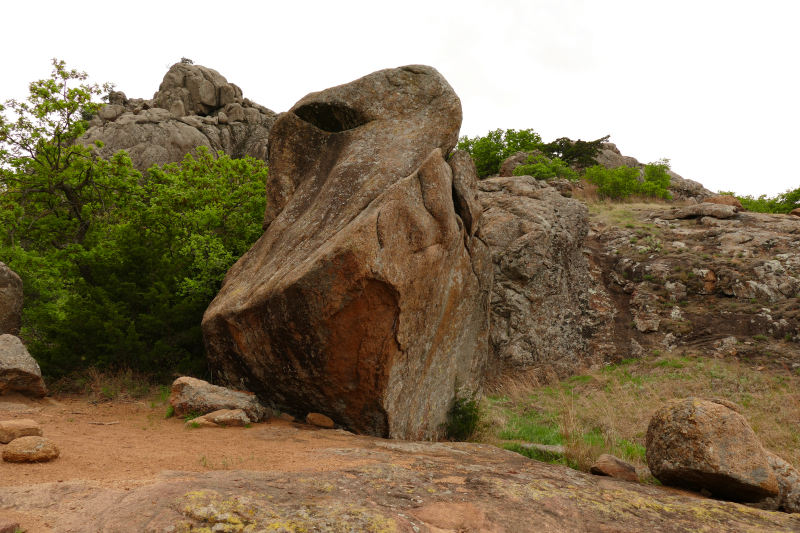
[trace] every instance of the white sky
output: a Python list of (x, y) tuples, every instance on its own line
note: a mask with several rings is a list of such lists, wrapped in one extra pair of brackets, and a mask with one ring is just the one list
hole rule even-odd
[(448, 80), (462, 99), (464, 114), (462, 133), (472, 136), (498, 128), (534, 128), (547, 142), (561, 136), (591, 140), (609, 134), (623, 153), (647, 162), (669, 157), (673, 170), (714, 190), (732, 190), (744, 194), (774, 194), (800, 186), (800, 173), (795, 158), (799, 151), (800, 97), (800, 3), (796, 0), (661, 0), (401, 1), (309, 1), (205, 2), (154, 1), (85, 3), (57, 1), (3, 1), (3, 34), (6, 49), (0, 58), (0, 101), (26, 96), (28, 82), (49, 76), (49, 58), (65, 59), (68, 67), (87, 71), (95, 82), (113, 81), (129, 97), (152, 98), (168, 66), (184, 56), (216, 70), (241, 87), (247, 97), (280, 113), (307, 93), (350, 81), (379, 69), (419, 63), (435, 66)]

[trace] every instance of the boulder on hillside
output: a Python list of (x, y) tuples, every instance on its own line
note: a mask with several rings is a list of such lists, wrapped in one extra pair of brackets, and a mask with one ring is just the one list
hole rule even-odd
[(613, 477), (618, 479), (622, 479), (627, 481), (638, 482), (639, 478), (636, 468), (629, 463), (609, 454), (602, 454), (590, 468), (590, 473), (596, 475)]
[(584, 242), (589, 232), (587, 207), (581, 202), (563, 197), (558, 190), (529, 176), (493, 178), (480, 181), (478, 197), (484, 209), (482, 235), (491, 250), (494, 270), (494, 283), (492, 293), (490, 348), (492, 375), (515, 375), (523, 371), (532, 372), (542, 381), (566, 377), (579, 370), (601, 364), (615, 357), (616, 350), (613, 339), (615, 309), (590, 255), (584, 255)]
[(202, 66), (177, 63), (170, 68), (152, 100), (128, 99), (122, 92), (114, 91), (109, 95), (109, 104), (101, 108), (80, 142), (88, 146), (99, 140), (104, 143), (103, 148), (94, 148), (96, 154), (107, 159), (120, 150), (127, 150), (136, 169), (145, 170), (152, 166), (178, 162), (201, 146), (207, 147), (214, 153), (221, 151), (234, 158), (249, 156), (267, 161), (267, 143), (270, 129), (277, 117), (276, 113), (243, 97), (241, 89), (214, 70)]
[(648, 427), (646, 437), (646, 459), (653, 476), (665, 485), (685, 488), (697, 491), (704, 489), (717, 498), (740, 502), (757, 502), (779, 495), (780, 486), (761, 444), (743, 416), (720, 404), (695, 398), (689, 398), (682, 400), (672, 401), (655, 413)]
[(39, 365), (28, 352), (21, 340), (15, 336), (3, 333), (0, 337), (0, 394), (5, 394), (11, 392), (18, 392), (29, 396), (42, 397), (47, 394), (47, 389), (42, 377)]
[(720, 219), (727, 219), (735, 216), (738, 212), (737, 208), (731, 205), (726, 205), (714, 203), (701, 203), (681, 208), (674, 209), (668, 212), (657, 212), (657, 217), (663, 220), (668, 220), (683, 219), (705, 217), (712, 217)]
[(4, 263), (0, 261), (0, 335), (7, 334), (14, 335), (18, 335), (21, 325), (21, 315), (23, 304), (23, 284), (21, 278)]
[(739, 199), (731, 195), (721, 195), (717, 196), (702, 199), (702, 203), (708, 203), (731, 206), (735, 207), (739, 211), (743, 211), (744, 208)]
[(437, 436), (454, 397), (456, 382), (466, 393), (480, 390), (486, 367), (491, 264), (488, 249), (478, 237), (479, 210), (474, 197), (475, 169), (464, 155), (445, 159), (457, 143), (462, 116), (460, 100), (445, 79), (432, 67), (414, 65), (379, 71), (352, 82), (306, 96), (274, 124), (269, 141), (270, 174), (264, 236), (227, 272), (221, 291), (204, 314), (203, 329), (210, 367), (220, 379), (255, 392), (275, 409), (297, 413), (317, 412), (359, 433), (396, 438), (423, 438)]
[(173, 383), (169, 403), (173, 408), (176, 416), (182, 416), (192, 413), (203, 415), (221, 410), (232, 410), (241, 409), (250, 420), (257, 421), (267, 416), (267, 410), (259, 403), (258, 399), (253, 393), (228, 389), (224, 387), (214, 385), (199, 379), (188, 377), (180, 377)]
[(800, 513), (800, 472), (787, 462), (772, 452), (766, 451), (767, 460), (776, 476), (780, 487), (780, 494), (774, 498), (774, 509), (784, 511), (790, 513)]
[(57, 445), (52, 440), (39, 436), (26, 436), (15, 439), (3, 448), (2, 453), (2, 459), (7, 462), (14, 463), (38, 463), (50, 461), (60, 456), (60, 451)]

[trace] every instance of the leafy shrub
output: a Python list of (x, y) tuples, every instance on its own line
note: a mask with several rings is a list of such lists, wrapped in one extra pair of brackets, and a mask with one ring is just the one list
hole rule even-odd
[(474, 396), (464, 397), (460, 397), (456, 396), (448, 413), (448, 418), (445, 427), (446, 434), (448, 439), (456, 441), (465, 441), (474, 435), (478, 428), (481, 417), (481, 411), (479, 402)]
[(542, 146), (541, 137), (531, 129), (519, 130), (510, 129), (506, 130), (499, 129), (488, 132), (486, 136), (476, 136), (472, 138), (465, 136), (460, 138), (456, 148), (467, 151), (472, 157), (476, 165), (478, 176), (482, 178), (498, 173), (500, 166), (505, 159), (519, 151), (531, 151)]
[(540, 180), (545, 180), (557, 178), (563, 179), (574, 180), (578, 180), (578, 174), (574, 171), (563, 161), (557, 158), (550, 159), (540, 154), (535, 154), (528, 157), (525, 163), (515, 168), (513, 172), (513, 176), (519, 176), (528, 175)]
[(598, 186), (598, 194), (604, 197), (619, 200), (625, 199), (633, 195), (641, 195), (669, 199), (670, 195), (667, 189), (670, 184), (670, 178), (666, 171), (670, 168), (668, 159), (663, 159), (657, 162), (646, 165), (643, 172), (636, 168), (624, 166), (608, 169), (600, 165), (596, 165), (587, 169), (584, 178), (589, 182)]
[(756, 198), (751, 195), (747, 195), (739, 196), (732, 192), (726, 192), (720, 191), (720, 194), (729, 194), (734, 196), (741, 202), (743, 207), (748, 211), (766, 213), (782, 213), (787, 214), (800, 206), (800, 188), (795, 189), (790, 189), (773, 197), (768, 197), (765, 195), (761, 195)]

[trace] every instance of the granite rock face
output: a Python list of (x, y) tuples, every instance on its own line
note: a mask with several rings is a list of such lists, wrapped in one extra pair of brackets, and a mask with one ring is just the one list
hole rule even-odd
[(21, 314), (24, 301), (23, 296), (23, 283), (19, 276), (6, 265), (0, 261), (0, 335), (7, 334), (14, 335), (18, 335), (21, 325)]
[(487, 358), (488, 318), (492, 272), (489, 250), (479, 237), (480, 211), (474, 197), (475, 170), (462, 155), (445, 160), (457, 141), (462, 116), (460, 100), (445, 79), (432, 67), (415, 65), (376, 72), (353, 82), (306, 96), (274, 124), (269, 141), (270, 174), (264, 236), (229, 270), (221, 290), (204, 315), (203, 328), (209, 361), (215, 376), (252, 391), (274, 408), (294, 413), (318, 412), (356, 432), (396, 438), (430, 438), (439, 432), (453, 398), (456, 384), (466, 393), (481, 389)]
[(482, 232), (491, 250), (494, 270), (491, 317), (491, 373), (495, 376), (512, 376), (522, 372), (533, 373), (539, 381), (551, 381), (603, 363), (613, 356), (615, 349), (612, 339), (615, 310), (592, 262), (591, 254), (584, 256), (584, 242), (588, 232), (588, 209), (581, 202), (563, 197), (556, 189), (529, 176), (485, 179), (479, 182), (479, 199), (484, 208)]
[(16, 392), (35, 397), (44, 397), (47, 393), (47, 389), (42, 377), (39, 365), (31, 356), (19, 338), (8, 334), (0, 335), (0, 395), (9, 392)]
[(698, 491), (705, 489), (718, 498), (741, 502), (757, 502), (780, 494), (780, 486), (761, 444), (743, 416), (720, 404), (695, 398), (688, 398), (671, 402), (655, 413), (648, 427), (646, 438), (646, 459), (653, 476), (665, 485), (685, 488)]
[(127, 150), (136, 169), (145, 170), (152, 166), (181, 161), (186, 154), (195, 152), (198, 147), (205, 146), (214, 153), (221, 151), (234, 158), (249, 156), (266, 161), (269, 131), (277, 117), (276, 113), (243, 97), (242, 90), (216, 71), (205, 67), (178, 63), (169, 69), (153, 99), (128, 99), (123, 92), (111, 92), (108, 105), (99, 110), (89, 129), (79, 141), (88, 146), (99, 140), (105, 144), (102, 148), (95, 148), (95, 153), (104, 158), (109, 158), (119, 150)]

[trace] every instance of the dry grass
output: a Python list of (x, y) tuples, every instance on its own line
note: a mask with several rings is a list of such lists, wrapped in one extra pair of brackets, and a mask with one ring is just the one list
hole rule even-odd
[(645, 466), (644, 450), (646, 429), (652, 414), (669, 400), (693, 396), (704, 398), (724, 398), (741, 405), (743, 413), (765, 446), (800, 468), (800, 376), (788, 369), (757, 370), (750, 364), (736, 360), (714, 360), (671, 355), (660, 358), (631, 362), (578, 376), (557, 384), (549, 385), (523, 380), (506, 383), (495, 396), (486, 399), (487, 421), (480, 438), (499, 446), (522, 441), (550, 440), (542, 444), (564, 444), (570, 464), (585, 471), (601, 453), (610, 453), (640, 466)]
[(92, 367), (86, 370), (74, 373), (62, 378), (56, 382), (48, 385), (49, 390), (56, 395), (81, 395), (95, 401), (132, 401), (147, 398), (151, 399), (151, 407), (165, 403), (169, 394), (169, 387), (157, 384), (152, 375), (128, 369), (102, 371), (96, 368)]

